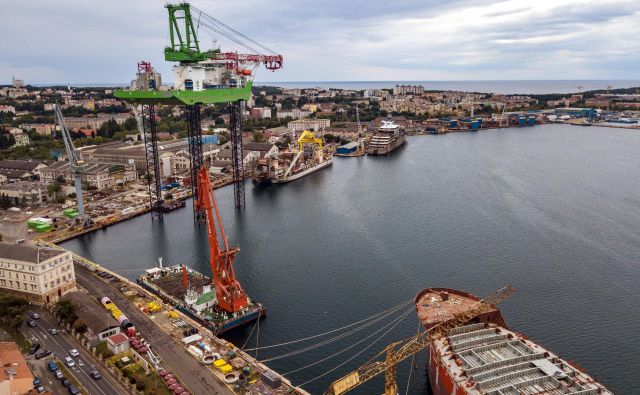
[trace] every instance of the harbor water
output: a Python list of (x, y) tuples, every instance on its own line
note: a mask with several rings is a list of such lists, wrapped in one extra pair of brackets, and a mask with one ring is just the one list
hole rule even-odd
[[(543, 125), (534, 127), (409, 137), (406, 144), (388, 157), (336, 158), (332, 167), (289, 184), (264, 186), (246, 185), (246, 210), (234, 211), (231, 186), (215, 190), (230, 241), (241, 247), (235, 266), (237, 276), (249, 294), (268, 308), (267, 318), (256, 329), (247, 347), (253, 348), (257, 331), (260, 347), (314, 335), (354, 322), (413, 298), (417, 292), (427, 287), (451, 287), (483, 295), (510, 283), (520, 291), (502, 304), (501, 309), (509, 326), (566, 359), (575, 361), (616, 394), (635, 394), (640, 350), (640, 181), (640, 131), (564, 125)], [(154, 222), (146, 215), (67, 242), (62, 245), (133, 279), (162, 255), (165, 264), (185, 264), (210, 275), (205, 229), (194, 225), (189, 203), (186, 208), (165, 215), (163, 222)], [(335, 379), (367, 361), (389, 342), (415, 334), (419, 324), (413, 312), (382, 340), (337, 369), (303, 387), (313, 393), (320, 393)], [(282, 374), (338, 353), (379, 328), (374, 326), (346, 339), (303, 353), (267, 363)], [(377, 336), (306, 370), (288, 375), (296, 385), (308, 382), (353, 357)], [(410, 393), (427, 393), (423, 352), (409, 379), (409, 361), (398, 368), (398, 385), (402, 394), (410, 381)], [(298, 349), (312, 342), (258, 351), (258, 359), (265, 359)], [(383, 381), (379, 378), (355, 393), (381, 393)], [(230, 338), (241, 346), (251, 326)]]

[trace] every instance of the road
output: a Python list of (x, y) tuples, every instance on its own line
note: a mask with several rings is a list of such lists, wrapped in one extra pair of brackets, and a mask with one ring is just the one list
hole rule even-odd
[[(49, 330), (53, 328), (59, 329), (54, 318), (45, 310), (37, 308), (32, 308), (26, 313), (36, 312), (40, 314), (41, 318), (36, 320), (37, 326), (32, 328), (24, 324), (23, 333), (32, 343), (37, 342), (41, 344), (41, 349), (52, 351), (52, 355), (37, 361), (30, 356), (31, 362), (35, 367), (46, 389), (53, 389), (55, 393), (68, 393), (51, 372), (46, 371), (45, 363), (55, 358), (62, 360), (69, 355), (69, 350), (76, 349), (80, 352), (80, 356), (74, 358), (75, 366), (67, 369), (73, 376), (86, 390), (90, 395), (115, 395), (128, 393), (117, 381), (108, 374), (98, 360), (81, 346), (79, 342), (67, 334), (60, 333), (56, 335), (51, 335)], [(89, 375), (93, 365), (101, 374), (103, 378), (95, 380)]]
[(216, 379), (208, 368), (201, 364), (181, 347), (177, 345), (174, 339), (162, 330), (146, 315), (133, 306), (130, 301), (123, 296), (117, 288), (116, 283), (112, 284), (100, 278), (84, 267), (76, 264), (75, 268), (76, 280), (79, 285), (97, 297), (108, 296), (116, 305), (131, 321), (144, 338), (151, 344), (153, 350), (170, 368), (186, 386), (188, 391), (193, 394), (227, 394), (231, 393), (227, 387)]

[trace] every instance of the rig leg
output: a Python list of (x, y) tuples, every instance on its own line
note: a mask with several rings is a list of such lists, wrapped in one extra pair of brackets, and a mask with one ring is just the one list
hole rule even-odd
[(194, 218), (194, 222), (203, 222), (205, 218), (205, 214), (202, 209), (198, 210), (196, 207), (195, 200), (198, 195), (198, 184), (197, 180), (199, 171), (203, 164), (202, 137), (202, 132), (200, 112), (200, 104), (195, 104), (185, 106), (185, 112), (187, 120), (188, 130), (188, 143), (190, 158), (190, 166), (191, 184), (193, 200)]
[(162, 207), (162, 200), (159, 162), (155, 113), (155, 105), (142, 105), (142, 114), (144, 138), (145, 153), (147, 169), (147, 176), (149, 196), (149, 200), (152, 220), (162, 220), (163, 216)]
[(229, 104), (230, 120), (230, 134), (232, 157), (233, 174), (234, 196), (235, 207), (239, 209), (245, 206), (244, 177), (244, 167), (243, 162), (244, 158), (242, 144), (242, 113), (244, 105), (244, 101), (238, 100)]

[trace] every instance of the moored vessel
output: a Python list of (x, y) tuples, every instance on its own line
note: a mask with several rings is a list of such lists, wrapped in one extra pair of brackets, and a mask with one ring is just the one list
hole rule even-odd
[(317, 138), (311, 131), (304, 131), (298, 139), (298, 148), (290, 148), (273, 155), (258, 159), (252, 178), (254, 182), (263, 183), (271, 183), (278, 184), (293, 181), (328, 167), (332, 165), (333, 161), (332, 153), (323, 150), (323, 142), (321, 138)]
[[(499, 310), (493, 306), (492, 308), (477, 316), (463, 326), (457, 327), (434, 339), (428, 348), (428, 374), (430, 384), (434, 395), (507, 395), (536, 394), (613, 395), (605, 387), (580, 369), (548, 350), (530, 340), (525, 336), (508, 328)], [(419, 292), (415, 299), (416, 310), (422, 325), (428, 330), (470, 308), (481, 300), (478, 297), (466, 292), (445, 288), (429, 288)]]
[(391, 121), (385, 121), (383, 120), (381, 125), (370, 141), (366, 151), (367, 155), (385, 155), (389, 154), (405, 143), (405, 131), (398, 125)]

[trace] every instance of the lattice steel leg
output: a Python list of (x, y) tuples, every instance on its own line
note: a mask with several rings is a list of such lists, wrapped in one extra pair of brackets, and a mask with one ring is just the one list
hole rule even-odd
[(195, 222), (201, 222), (205, 220), (204, 211), (196, 209), (195, 200), (198, 195), (198, 191), (197, 174), (204, 162), (202, 147), (202, 132), (200, 112), (200, 104), (195, 104), (185, 106), (185, 111), (188, 127), (188, 141), (190, 160), (190, 166), (191, 184), (193, 200), (194, 218)]
[(155, 105), (142, 105), (142, 115), (144, 136), (145, 156), (146, 157), (148, 189), (149, 193), (149, 200), (152, 220), (157, 219), (161, 221), (163, 217), (162, 206), (162, 196), (160, 187), (161, 185), (158, 152), (157, 136), (155, 114)]
[(245, 206), (244, 177), (244, 169), (243, 160), (244, 158), (242, 144), (242, 117), (243, 101), (237, 101), (229, 104), (230, 120), (230, 130), (232, 157), (233, 174), (234, 196), (235, 208), (241, 208)]

